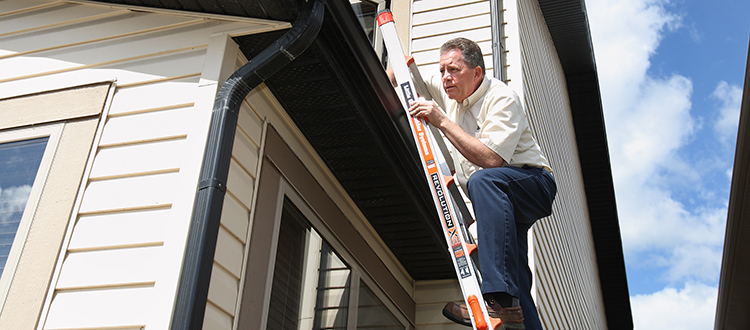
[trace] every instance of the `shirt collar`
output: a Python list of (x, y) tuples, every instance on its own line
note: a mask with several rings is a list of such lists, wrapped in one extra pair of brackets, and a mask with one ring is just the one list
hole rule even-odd
[(461, 108), (471, 108), (477, 101), (481, 99), (488, 89), (490, 85), (489, 79), (484, 75), (482, 82), (475, 92), (461, 102), (459, 104)]

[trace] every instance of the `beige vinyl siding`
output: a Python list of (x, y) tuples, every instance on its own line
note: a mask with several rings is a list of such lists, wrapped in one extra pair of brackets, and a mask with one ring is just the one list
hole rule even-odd
[[(103, 129), (83, 192), (79, 198), (40, 318), (38, 329), (133, 328), (165, 329), (169, 326), (212, 106), (224, 57), (221, 38), (288, 27), (289, 23), (215, 17), (204, 18), (169, 12), (148, 12), (117, 6), (103, 6), (95, 4), (29, 0), (5, 0), (0, 5), (0, 98), (101, 81), (114, 81), (117, 87), (111, 106), (105, 110)], [(222, 221), (215, 273), (216, 280), (240, 276), (242, 247), (232, 240), (245, 240), (247, 222)], [(235, 160), (232, 165), (230, 190), (225, 207), (228, 213), (247, 213), (253, 189), (254, 166)], [(226, 303), (224, 296), (231, 298), (232, 287), (210, 297), (220, 309), (232, 310), (233, 303)], [(239, 133), (235, 145), (258, 145), (259, 133), (247, 128), (253, 134)]]
[(483, 52), (488, 76), (493, 76), (491, 40), (490, 3), (486, 0), (419, 0), (412, 3), (412, 23), (410, 52), (418, 65), (423, 76), (427, 77), (438, 73), (439, 49), (444, 42), (455, 37), (463, 37), (471, 39), (478, 43)]
[(537, 0), (518, 2), (524, 95), (532, 127), (553, 168), (558, 190), (552, 216), (541, 220), (534, 226), (534, 243), (535, 279), (538, 307), (542, 321), (546, 329), (606, 329), (606, 325), (593, 240), (578, 155), (565, 77)]
[(416, 325), (416, 329), (421, 330), (458, 330), (467, 329), (467, 327), (457, 324), (449, 320), (442, 315), (442, 310), (447, 301), (461, 301), (463, 297), (460, 286), (457, 280), (436, 280), (432, 281), (421, 281), (416, 283)]
[[(236, 129), (225, 198), (209, 290), (203, 329), (234, 329), (240, 295), (244, 265), (251, 218), (250, 214), (254, 204), (262, 140), (264, 125), (261, 115), (255, 110), (249, 99), (245, 99), (241, 105)], [(234, 62), (233, 71), (240, 68), (243, 63), (247, 62), (242, 54), (238, 54)], [(255, 107), (263, 107), (265, 102), (261, 100), (254, 100)]]

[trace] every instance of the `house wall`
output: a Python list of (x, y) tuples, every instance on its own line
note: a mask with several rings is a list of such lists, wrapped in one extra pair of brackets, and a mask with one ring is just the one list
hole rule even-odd
[[(0, 100), (0, 137), (5, 141), (47, 138), (47, 144), (21, 220), (18, 225), (9, 253), (4, 260), (4, 270), (0, 279), (0, 328), (15, 329), (32, 329), (39, 316), (56, 262), (58, 253), (65, 234), (71, 210), (75, 207), (81, 181), (87, 171), (92, 145), (100, 135), (102, 123), (100, 119), (103, 110), (112, 98), (113, 87), (109, 82), (11, 98)], [(3, 236), (8, 237), (9, 226), (4, 225)], [(30, 109), (38, 109), (32, 116), (28, 115)], [(8, 200), (3, 195), (3, 205)]]
[(558, 191), (551, 216), (538, 221), (534, 228), (534, 261), (538, 309), (545, 329), (607, 329), (594, 245), (572, 119), (572, 110), (569, 103), (564, 73), (537, 0), (518, 1), (518, 11), (524, 94), (531, 125), (554, 170)]
[[(606, 329), (606, 322), (587, 205), (564, 74), (537, 0), (511, 1), (500, 1), (502, 11), (505, 81), (523, 100), (534, 132), (554, 171), (558, 189), (553, 215), (537, 222), (529, 234), (534, 243), (529, 257), (534, 271), (534, 291), (540, 316), (546, 329)], [(491, 39), (488, 1), (449, 1), (417, 0), (412, 3), (411, 51), (424, 76), (437, 71), (438, 49), (443, 42), (451, 38), (461, 36), (477, 41), (485, 53), (485, 65), (492, 66)], [(462, 299), (457, 281), (417, 282), (417, 323), (419, 329), (459, 329), (439, 313), (446, 301)]]
[(492, 44), (492, 36), (490, 26), (490, 1), (460, 0), (419, 0), (412, 3), (412, 21), (410, 51), (420, 69), (423, 76), (427, 76), (438, 73), (439, 49), (444, 42), (455, 37), (463, 37), (473, 40), (478, 43), (483, 52), (486, 69), (489, 76), (493, 75), (491, 44)]
[[(101, 114), (97, 138), (85, 163), (86, 171), (78, 191), (73, 191), (75, 206), (65, 217), (63, 240), (57, 246), (46, 284), (36, 305), (14, 305), (23, 303), (8, 299), (0, 316), (0, 328), (19, 329), (72, 329), (95, 328), (130, 329), (165, 329), (169, 326), (212, 106), (219, 82), (227, 77), (222, 74), (234, 68), (234, 54), (228, 62), (224, 59), (228, 37), (289, 27), (288, 23), (211, 16), (197, 17), (169, 11), (154, 12), (88, 3), (30, 0), (5, 0), (0, 6), (0, 99), (101, 82), (114, 83), (114, 95)], [(252, 194), (252, 185), (231, 188), (233, 196), (227, 199), (227, 210), (243, 209)], [(221, 246), (233, 244), (225, 237), (245, 237), (242, 224), (226, 223), (220, 234)], [(235, 182), (246, 181), (253, 169), (242, 169), (237, 161), (230, 176)], [(225, 274), (237, 274), (237, 266), (224, 261), (223, 253), (217, 262)], [(24, 288), (26, 279), (15, 277), (9, 289)], [(249, 144), (258, 134), (248, 136), (238, 135), (238, 145)], [(10, 313), (21, 308), (25, 313)], [(49, 206), (39, 204), (42, 212)]]

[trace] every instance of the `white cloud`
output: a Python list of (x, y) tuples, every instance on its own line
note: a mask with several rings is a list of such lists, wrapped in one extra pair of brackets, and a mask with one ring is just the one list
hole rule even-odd
[(649, 57), (656, 52), (663, 31), (677, 28), (681, 21), (679, 16), (668, 12), (663, 8), (661, 0), (640, 0), (636, 1), (614, 0), (592, 0), (586, 2), (590, 24), (602, 94), (606, 96), (604, 100), (608, 115), (618, 119), (638, 97), (642, 88), (641, 84), (650, 65)]
[(731, 85), (722, 80), (710, 96), (720, 103), (718, 118), (714, 124), (715, 131), (721, 141), (730, 147), (734, 147), (739, 121), (741, 103), (742, 99), (742, 90), (739, 86)]
[(690, 97), (692, 93), (692, 81), (682, 76), (674, 75), (666, 79), (645, 78), (640, 84), (641, 90), (636, 94), (637, 99), (630, 102), (626, 109), (619, 109), (627, 118), (620, 118), (618, 122), (612, 122), (608, 127), (608, 132), (614, 132), (612, 143), (615, 172), (620, 177), (615, 179), (644, 181), (651, 174), (661, 169), (669, 170), (675, 166), (680, 166), (680, 159), (676, 151), (685, 144), (689, 137), (694, 132), (695, 123), (689, 112), (691, 107)]
[(626, 257), (635, 258), (633, 254), (657, 248), (668, 254), (674, 246), (685, 242), (685, 238), (706, 225), (690, 228), (683, 225), (696, 220), (682, 204), (673, 199), (668, 187), (671, 182), (697, 182), (701, 178), (681, 156), (680, 150), (690, 139), (699, 125), (690, 114), (693, 85), (689, 78), (676, 74), (665, 77), (648, 76), (649, 59), (656, 51), (664, 33), (680, 26), (680, 16), (667, 12), (664, 7), (665, 1), (649, 0), (632, 1), (622, 0), (590, 0), (587, 5), (600, 80), (618, 207)]
[[(586, 2), (599, 75), (624, 249), (629, 268), (658, 270), (662, 272), (660, 280), (671, 285), (693, 281), (714, 283), (719, 273), (726, 215), (726, 204), (707, 204), (703, 203), (715, 193), (702, 188), (702, 174), (685, 155), (685, 148), (703, 127), (702, 119), (691, 116), (693, 85), (691, 78), (675, 73), (658, 76), (649, 73), (650, 57), (657, 53), (660, 42), (668, 32), (682, 27), (682, 16), (667, 11), (668, 0), (590, 0)], [(733, 106), (735, 90), (721, 84), (714, 95), (723, 105)], [(689, 190), (698, 204), (685, 205), (675, 195)], [(716, 124), (732, 126), (730, 119), (722, 119)], [(722, 110), (723, 118), (732, 118), (732, 112)], [(634, 318), (640, 317), (634, 309)]]
[(24, 209), (31, 191), (31, 185), (25, 185), (23, 186), (18, 186), (6, 188), (4, 189), (0, 186), (0, 224), (4, 224), (10, 221), (15, 212), (22, 212)]
[(713, 325), (718, 292), (717, 288), (701, 284), (686, 284), (682, 289), (666, 288), (656, 293), (645, 295), (637, 295), (631, 298), (631, 306), (633, 314), (635, 330), (661, 330), (665, 329), (676, 330), (713, 329)]

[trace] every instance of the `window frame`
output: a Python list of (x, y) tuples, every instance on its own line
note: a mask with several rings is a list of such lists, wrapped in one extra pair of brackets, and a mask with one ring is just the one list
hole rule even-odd
[[(251, 221), (244, 272), (240, 282), (240, 293), (238, 297), (238, 309), (235, 320), (234, 329), (251, 328), (265, 329), (267, 325), (276, 253), (284, 200), (287, 199), (294, 204), (319, 235), (351, 269), (347, 329), (357, 329), (357, 308), (359, 304), (359, 282), (363, 281), (406, 330), (415, 326), (408, 313), (417, 307), (414, 301), (388, 270), (383, 268), (384, 264), (371, 258), (372, 254), (363, 256), (363, 251), (352, 251), (351, 243), (344, 236), (351, 233), (345, 232), (334, 222), (346, 219), (335, 204), (308, 171), (272, 126), (266, 122), (261, 171), (258, 177), (257, 199), (250, 215)], [(362, 245), (368, 247), (360, 235)]]
[(29, 317), (35, 314), (43, 317), (49, 304), (57, 277), (56, 271), (64, 259), (59, 247), (65, 246), (72, 230), (71, 222), (75, 221), (80, 200), (103, 128), (116, 86), (115, 81), (105, 80), (50, 90), (41, 90), (0, 99), (0, 115), (4, 120), (0, 124), (0, 134), (7, 134), (7, 141), (37, 137), (49, 136), (48, 143), (26, 206), (4, 271), (0, 280), (0, 324), (14, 324), (20, 328), (32, 328), (37, 326), (38, 317)]
[[(286, 198), (297, 207), (314, 229), (312, 236), (314, 240), (325, 240), (336, 254), (349, 266), (351, 271), (349, 296), (347, 329), (357, 329), (357, 317), (358, 313), (360, 281), (365, 283), (376, 296), (407, 330), (408, 328), (408, 321), (372, 278), (368, 276), (351, 252), (337, 240), (334, 231), (324, 223), (313, 209), (294, 187), (291, 183), (282, 177), (276, 205), (277, 209), (274, 221), (271, 256), (268, 268), (270, 278), (272, 279), (280, 229), (282, 211), (284, 206), (284, 199)], [(266, 329), (268, 317), (270, 301), (270, 282), (263, 303), (263, 317), (260, 329)]]
[(29, 140), (39, 138), (49, 138), (48, 140), (27, 201), (5, 265), (5, 269), (0, 277), (0, 312), (3, 309), (12, 280), (15, 275), (24, 245), (29, 233), (32, 221), (36, 213), (40, 200), (43, 188), (45, 186), (54, 156), (57, 150), (58, 145), (65, 123), (55, 123), (46, 125), (15, 129), (4, 131), (0, 131), (0, 144)]

